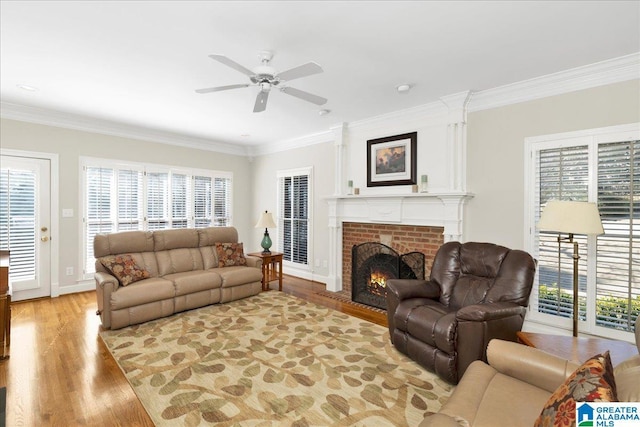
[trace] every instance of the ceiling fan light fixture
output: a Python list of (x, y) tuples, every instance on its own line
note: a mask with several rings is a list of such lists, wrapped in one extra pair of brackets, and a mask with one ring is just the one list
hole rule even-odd
[(269, 92), (271, 89), (272, 85), (268, 82), (261, 82), (260, 84), (260, 88), (262, 92)]

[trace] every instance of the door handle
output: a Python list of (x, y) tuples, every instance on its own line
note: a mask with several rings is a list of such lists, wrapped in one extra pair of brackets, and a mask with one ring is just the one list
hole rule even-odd
[(41, 226), (41, 231), (44, 232), (45, 232), (49, 229), (45, 226), (43, 226), (42, 228)]
[(49, 237), (47, 236), (43, 236), (42, 238), (41, 236), (41, 241), (44, 242), (45, 242), (49, 241)]

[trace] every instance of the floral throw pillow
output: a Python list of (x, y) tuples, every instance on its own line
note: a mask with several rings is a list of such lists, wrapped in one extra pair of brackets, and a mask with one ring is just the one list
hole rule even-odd
[(600, 402), (617, 401), (616, 387), (609, 352), (599, 354), (589, 359), (567, 378), (563, 384), (552, 394), (535, 423), (534, 427), (576, 426), (575, 412), (576, 408), (576, 402)]
[(216, 251), (218, 259), (218, 267), (223, 268), (221, 267), (235, 266), (246, 265), (246, 259), (243, 252), (243, 243), (216, 243)]
[(130, 284), (150, 277), (150, 273), (145, 269), (138, 266), (132, 256), (128, 254), (124, 255), (120, 255), (108, 256), (100, 258), (101, 264), (114, 275), (122, 286), (126, 286)]

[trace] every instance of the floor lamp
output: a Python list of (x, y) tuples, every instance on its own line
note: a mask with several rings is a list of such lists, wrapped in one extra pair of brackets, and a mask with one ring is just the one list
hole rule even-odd
[[(562, 242), (573, 243), (573, 336), (577, 338), (578, 334), (579, 305), (578, 300), (578, 262), (579, 258), (578, 246), (578, 242), (574, 240), (574, 234), (597, 235), (605, 234), (596, 203), (584, 202), (549, 200), (545, 206), (538, 223), (538, 230), (544, 231), (558, 232), (558, 249), (560, 254), (560, 246)], [(568, 233), (568, 237), (562, 237), (561, 233)]]

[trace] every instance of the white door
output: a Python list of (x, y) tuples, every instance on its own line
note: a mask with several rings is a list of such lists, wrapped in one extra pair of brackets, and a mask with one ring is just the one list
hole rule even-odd
[(51, 295), (51, 276), (50, 211), (51, 207), (50, 186), (50, 160), (2, 155), (0, 159), (0, 248), (10, 250), (10, 263), (9, 268), (13, 301), (43, 297)]

